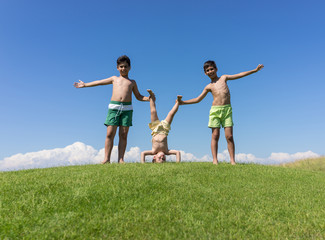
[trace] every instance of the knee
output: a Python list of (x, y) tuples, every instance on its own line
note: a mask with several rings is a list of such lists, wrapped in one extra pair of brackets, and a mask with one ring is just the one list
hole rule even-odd
[(218, 134), (220, 133), (213, 132), (212, 135), (212, 139), (214, 140), (218, 140), (220, 135)]
[(234, 142), (233, 135), (231, 134), (227, 134), (226, 137), (227, 142)]
[(106, 138), (110, 139), (114, 138), (115, 134), (111, 132), (108, 132), (106, 136)]
[(120, 132), (119, 134), (119, 138), (124, 140), (128, 139), (127, 138), (128, 133), (126, 132)]

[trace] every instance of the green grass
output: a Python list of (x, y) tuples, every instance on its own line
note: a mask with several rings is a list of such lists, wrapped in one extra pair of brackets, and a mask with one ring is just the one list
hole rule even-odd
[(319, 157), (321, 158), (317, 158), (307, 159), (301, 160), (289, 163), (283, 164), (280, 166), (291, 168), (302, 169), (316, 171), (321, 171), (325, 172), (325, 157)]
[(226, 163), (215, 166), (211, 163), (124, 164), (75, 166), (0, 173), (0, 239), (325, 239), (325, 173), (286, 168), (250, 164), (232, 166)]

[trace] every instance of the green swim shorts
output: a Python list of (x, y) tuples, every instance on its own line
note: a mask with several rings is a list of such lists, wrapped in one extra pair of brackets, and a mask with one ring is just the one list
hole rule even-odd
[(132, 126), (132, 118), (133, 112), (132, 103), (130, 102), (125, 102), (111, 101), (109, 105), (109, 108), (106, 120), (104, 124), (104, 125), (109, 126)]
[(221, 126), (225, 128), (226, 127), (231, 127), (235, 124), (233, 124), (232, 115), (232, 108), (230, 104), (226, 104), (228, 105), (216, 106), (212, 106), (210, 110), (208, 127), (213, 128), (220, 128)]

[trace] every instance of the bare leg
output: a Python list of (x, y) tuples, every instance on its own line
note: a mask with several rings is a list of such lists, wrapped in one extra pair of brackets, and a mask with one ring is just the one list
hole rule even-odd
[(179, 96), (178, 94), (177, 99), (175, 104), (168, 114), (165, 120), (170, 124), (171, 124), (175, 115), (178, 110), (179, 106), (179, 100), (181, 100), (182, 96)]
[(228, 150), (230, 157), (230, 163), (233, 165), (235, 165), (235, 146), (233, 136), (233, 127), (225, 127), (225, 135), (227, 142)]
[(218, 162), (217, 154), (218, 152), (218, 142), (220, 135), (220, 128), (212, 128), (211, 146), (211, 150), (213, 158), (213, 164), (216, 164), (217, 166)]
[(110, 163), (111, 152), (113, 147), (114, 139), (116, 133), (117, 127), (118, 126), (107, 126), (107, 135), (105, 141), (105, 154), (103, 162), (101, 162), (102, 164), (109, 163)]
[(153, 94), (152, 90), (149, 89), (147, 90), (150, 95), (150, 108), (151, 118), (151, 122), (153, 122), (157, 120), (159, 120), (157, 113), (155, 102), (156, 99), (154, 93)]
[(119, 129), (119, 137), (118, 154), (118, 162), (120, 163), (124, 163), (124, 156), (127, 144), (127, 137), (129, 129), (129, 127), (124, 126), (120, 126)]

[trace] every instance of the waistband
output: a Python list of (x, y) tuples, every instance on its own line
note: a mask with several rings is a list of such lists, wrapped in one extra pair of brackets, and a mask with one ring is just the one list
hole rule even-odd
[(129, 111), (133, 110), (132, 102), (125, 102), (111, 101), (109, 105), (108, 106), (109, 109), (114, 109), (120, 111)]
[(227, 104), (225, 105), (221, 105), (211, 106), (211, 108), (219, 108), (217, 109), (224, 108), (231, 107), (231, 104)]
[(128, 105), (132, 105), (132, 102), (126, 102), (114, 101), (110, 101), (110, 104), (116, 104), (121, 105), (119, 104)]

